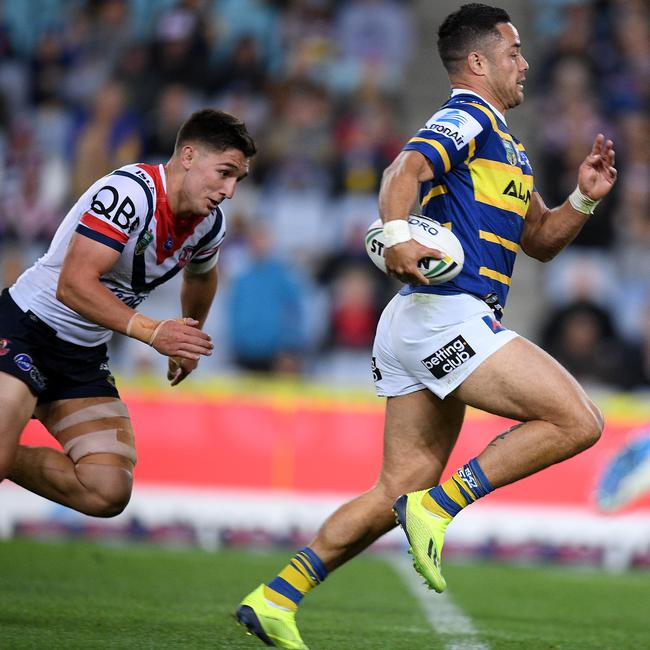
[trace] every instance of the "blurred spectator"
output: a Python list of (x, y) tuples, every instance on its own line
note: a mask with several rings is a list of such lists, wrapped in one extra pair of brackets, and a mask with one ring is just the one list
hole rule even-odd
[(650, 7), (641, 0), (626, 0), (622, 2), (611, 2), (607, 7), (601, 23), (603, 35), (608, 43), (608, 56), (594, 56), (597, 73), (603, 84), (602, 100), (607, 111), (613, 113), (647, 110), (650, 93)]
[(3, 189), (0, 200), (0, 220), (3, 224), (4, 237), (15, 247), (14, 255), (19, 255), (25, 265), (29, 265), (42, 254), (55, 231), (65, 211), (64, 202), (68, 185), (65, 167), (61, 158), (50, 156), (40, 149), (28, 122), (23, 119), (12, 123), (8, 136), (8, 152), (4, 167)]
[(259, 43), (250, 35), (243, 35), (236, 43), (233, 50), (227, 58), (219, 65), (211, 76), (209, 89), (220, 94), (233, 90), (244, 90), (250, 93), (261, 93), (265, 92), (268, 79), (267, 74), (267, 64), (261, 53)]
[[(622, 388), (647, 385), (646, 357), (648, 311), (650, 304), (650, 140), (648, 118), (650, 94), (650, 5), (642, 0), (556, 0), (537, 4), (546, 38), (543, 48), (542, 72), (534, 77), (540, 78), (540, 113), (554, 117), (543, 122), (540, 132), (539, 182), (552, 205), (563, 200), (576, 182), (565, 172), (581, 158), (594, 132), (602, 132), (615, 139), (620, 181), (611, 196), (601, 205), (575, 241), (546, 271), (547, 300), (558, 310), (549, 320), (561, 315), (563, 324), (552, 338), (547, 330), (543, 343), (579, 377)], [(599, 308), (612, 317), (607, 325), (594, 315)], [(583, 309), (587, 303), (594, 308), (590, 311)]]
[[(552, 73), (548, 93), (541, 102), (541, 114), (554, 115), (553, 120), (544, 120), (541, 125), (544, 146), (540, 153), (537, 166), (543, 178), (553, 180), (544, 184), (544, 196), (549, 205), (560, 205), (575, 187), (575, 171), (591, 147), (595, 133), (607, 133), (613, 136), (613, 128), (599, 111), (588, 62), (583, 56), (570, 56), (557, 61)], [(609, 196), (599, 208), (597, 216), (587, 222), (577, 237), (574, 245), (606, 247), (611, 241), (612, 234), (611, 215), (612, 202)]]
[(318, 266), (319, 261), (326, 255), (331, 244), (331, 222), (327, 213), (327, 202), (332, 183), (332, 167), (334, 152), (332, 137), (332, 111), (331, 98), (323, 87), (302, 82), (292, 84), (276, 97), (275, 114), (270, 118), (274, 127), (263, 134), (260, 143), (260, 155), (256, 167), (263, 183), (265, 214), (277, 235), (278, 252), (310, 272)]
[(188, 87), (182, 84), (169, 84), (163, 89), (153, 110), (148, 113), (148, 118), (145, 125), (145, 157), (150, 162), (166, 162), (169, 156), (169, 152), (174, 149), (177, 132), (181, 125), (194, 110), (199, 108), (193, 96)]
[(4, 287), (11, 284), (23, 270), (43, 254), (65, 211), (63, 204), (68, 186), (67, 170), (62, 159), (50, 155), (40, 148), (27, 120), (16, 120), (8, 128), (5, 158), (0, 183), (0, 281)]
[(338, 16), (338, 38), (342, 59), (356, 66), (358, 70), (357, 84), (363, 79), (372, 79), (378, 87), (389, 90), (394, 89), (402, 83), (404, 72), (412, 54), (413, 32), (409, 12), (404, 3), (393, 0), (351, 0), (341, 4)]
[(639, 165), (630, 168), (622, 180), (620, 192), (621, 198), (615, 215), (616, 241), (612, 251), (616, 262), (616, 276), (619, 283), (619, 289), (614, 298), (618, 322), (623, 334), (634, 342), (640, 341), (647, 333), (647, 324), (650, 313), (650, 183), (646, 181), (650, 175), (650, 166)]
[(594, 303), (582, 301), (572, 303), (549, 314), (542, 335), (542, 346), (557, 360), (581, 383), (590, 387), (611, 385), (621, 388), (628, 388), (632, 386), (629, 370), (630, 353), (616, 334), (609, 312)]
[(66, 51), (62, 31), (53, 29), (44, 33), (36, 44), (36, 48), (30, 62), (30, 102), (36, 104), (58, 98), (62, 92), (71, 62), (69, 55)]
[(366, 352), (371, 349), (374, 338), (375, 330), (383, 305), (378, 305), (376, 300), (375, 285), (370, 270), (367, 265), (356, 265), (345, 268), (338, 273), (333, 288), (332, 306), (330, 316), (330, 330), (327, 343), (327, 347), (348, 350), (361, 350)]
[(212, 0), (213, 10), (212, 14), (216, 27), (216, 57), (223, 58), (229, 56), (242, 36), (252, 36), (258, 44), (265, 60), (270, 62), (277, 61), (281, 56), (280, 52), (279, 35), (277, 27), (277, 11), (272, 0)]
[(338, 194), (366, 194), (376, 196), (384, 169), (389, 165), (402, 148), (402, 143), (396, 135), (395, 118), (395, 109), (384, 97), (378, 96), (368, 97), (358, 96), (349, 108), (343, 111), (337, 120), (335, 132), (337, 145), (334, 166), (334, 184), (333, 191)]
[(152, 70), (154, 65), (153, 48), (143, 43), (131, 43), (117, 61), (114, 70), (113, 77), (124, 85), (130, 107), (139, 114), (145, 116), (157, 108), (161, 88), (158, 77)]
[(113, 67), (121, 55), (133, 40), (133, 33), (130, 9), (130, 3), (126, 0), (98, 0), (87, 5), (87, 10), (91, 15), (90, 39), (92, 44), (92, 50), (108, 62), (109, 67)]
[(265, 224), (258, 222), (248, 225), (247, 236), (250, 256), (245, 268), (232, 281), (227, 314), (231, 347), (236, 365), (240, 368), (251, 371), (295, 374), (301, 371), (306, 344), (305, 319), (305, 296), (301, 278), (297, 271), (272, 253), (273, 243), (271, 233)]
[(128, 45), (130, 36), (129, 14), (125, 0), (107, 0), (107, 2), (91, 2), (71, 6), (69, 20), (65, 22), (64, 35), (67, 55), (69, 59), (68, 71), (62, 88), (66, 100), (72, 107), (89, 106), (100, 89), (109, 79), (114, 68)]
[(322, 85), (329, 81), (332, 64), (336, 55), (336, 42), (334, 38), (333, 11), (332, 3), (321, 0), (292, 0), (278, 18), (279, 23), (278, 30), (281, 39), (282, 51), (281, 67), (274, 66), (273, 70), (279, 82), (310, 82)]
[(29, 95), (28, 62), (24, 59), (17, 56), (8, 25), (3, 22), (0, 15), (0, 134), (9, 122), (10, 113), (18, 114), (27, 108), (29, 101)]
[(77, 133), (72, 156), (73, 195), (80, 195), (97, 179), (114, 169), (135, 160), (139, 160), (142, 152), (142, 139), (136, 117), (128, 110), (124, 86), (120, 82), (112, 81), (104, 85), (96, 96), (90, 112), (83, 117)]
[(181, 0), (173, 6), (162, 11), (158, 17), (156, 24), (153, 58), (155, 65), (152, 71), (160, 84), (185, 84), (196, 90), (206, 90), (209, 85), (209, 68), (210, 46), (205, 16), (203, 14), (201, 4), (192, 0)]
[(283, 192), (289, 191), (312, 190), (329, 191), (331, 183), (331, 167), (334, 151), (331, 139), (332, 129), (332, 107), (330, 97), (322, 86), (304, 82), (297, 82), (278, 90), (276, 95), (272, 129), (265, 134), (264, 147), (261, 152), (263, 156), (257, 166), (264, 166), (264, 182), (269, 190)]
[[(263, 140), (263, 135), (268, 127), (268, 121), (270, 110), (270, 101), (268, 95), (256, 93), (250, 90), (245, 85), (240, 86), (232, 86), (225, 92), (217, 95), (210, 101), (221, 109), (236, 115), (246, 123), (250, 131), (257, 140)], [(260, 178), (258, 172), (259, 165), (256, 165), (254, 179), (256, 183)]]

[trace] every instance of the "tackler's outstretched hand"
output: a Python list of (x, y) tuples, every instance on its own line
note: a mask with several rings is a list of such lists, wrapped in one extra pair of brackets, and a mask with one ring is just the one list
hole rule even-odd
[(197, 361), (202, 356), (210, 356), (214, 346), (209, 335), (197, 328), (199, 322), (190, 318), (164, 320), (159, 322), (153, 332), (149, 344), (160, 353), (170, 357), (177, 357), (184, 359)]
[(606, 196), (615, 184), (617, 177), (617, 171), (615, 165), (615, 153), (613, 140), (605, 139), (604, 134), (597, 134), (592, 149), (580, 166), (578, 173), (578, 186), (581, 192), (593, 200), (599, 200)]

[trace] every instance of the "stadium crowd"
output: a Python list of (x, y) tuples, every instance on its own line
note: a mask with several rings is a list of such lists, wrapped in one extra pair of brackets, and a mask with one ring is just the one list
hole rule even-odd
[(613, 0), (602, 2), (567, 0), (538, 1), (536, 31), (543, 46), (538, 70), (534, 71), (539, 132), (537, 170), (550, 204), (561, 202), (573, 186), (573, 169), (596, 131), (611, 134), (616, 143), (619, 180), (612, 197), (603, 203), (569, 249), (548, 266), (546, 292), (550, 313), (540, 335), (540, 343), (583, 381), (626, 389), (650, 385), (650, 58), (650, 3), (645, 0)]
[[(215, 106), (243, 118), (259, 146), (250, 177), (225, 208), (229, 230), (220, 258), (220, 295), (206, 327), (217, 342), (217, 354), (203, 367), (211, 371), (242, 369), (305, 374), (331, 380), (369, 378), (368, 355), (378, 314), (396, 286), (369, 264), (363, 248), (363, 233), (375, 214), (380, 175), (411, 134), (404, 129), (404, 82), (416, 39), (415, 2), (402, 0), (63, 0), (5, 2), (0, 12), (0, 277), (4, 287), (41, 254), (73, 200), (98, 177), (119, 166), (133, 161), (166, 162), (179, 124), (198, 106)], [(582, 381), (620, 389), (649, 389), (650, 379), (650, 4), (647, 0), (537, 1), (535, 5), (538, 69), (531, 71), (527, 95), (537, 114), (536, 173), (549, 205), (561, 202), (573, 188), (574, 170), (599, 130), (616, 140), (621, 178), (614, 195), (606, 200), (570, 249), (545, 270), (546, 319), (536, 338)], [(121, 372), (157, 363), (146, 348), (117, 336), (114, 343)], [(163, 291), (142, 309), (156, 318), (170, 316), (169, 295)]]

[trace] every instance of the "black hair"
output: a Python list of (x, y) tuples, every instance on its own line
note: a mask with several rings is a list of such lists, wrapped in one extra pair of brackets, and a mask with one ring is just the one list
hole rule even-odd
[(462, 6), (455, 12), (449, 15), (440, 26), (438, 32), (438, 51), (443, 64), (449, 73), (458, 71), (461, 63), (473, 49), (477, 47), (480, 41), (490, 36), (499, 38), (499, 31), (495, 28), (498, 24), (512, 22), (506, 10), (479, 3), (470, 3)]
[(199, 143), (219, 152), (229, 149), (235, 149), (241, 151), (247, 159), (252, 157), (257, 151), (254, 141), (248, 132), (244, 123), (236, 117), (225, 112), (213, 109), (202, 109), (192, 114), (179, 129), (176, 140), (175, 149), (177, 151), (186, 144), (193, 142)]

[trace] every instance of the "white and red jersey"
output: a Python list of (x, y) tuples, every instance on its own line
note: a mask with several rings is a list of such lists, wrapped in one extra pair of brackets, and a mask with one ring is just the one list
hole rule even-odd
[(24, 272), (10, 289), (11, 296), (23, 311), (30, 310), (56, 330), (59, 338), (83, 346), (94, 346), (108, 341), (113, 332), (86, 319), (56, 299), (56, 289), (62, 264), (71, 238), (75, 232), (115, 249), (121, 254), (117, 262), (100, 280), (118, 299), (135, 309), (154, 288), (170, 279), (183, 268), (196, 273), (206, 272), (216, 264), (219, 250), (225, 234), (225, 220), (221, 208), (216, 208), (206, 217), (199, 216), (181, 220), (175, 219), (167, 200), (164, 165), (131, 164), (116, 170), (94, 183), (80, 198), (68, 213), (57, 230), (48, 250), (35, 264)]

